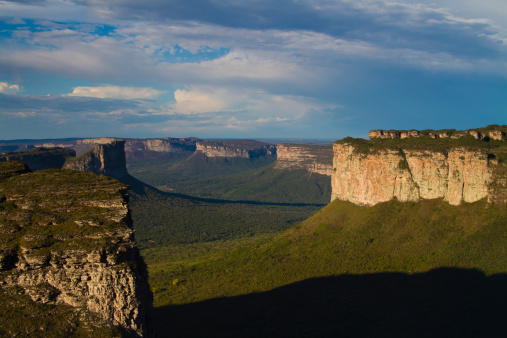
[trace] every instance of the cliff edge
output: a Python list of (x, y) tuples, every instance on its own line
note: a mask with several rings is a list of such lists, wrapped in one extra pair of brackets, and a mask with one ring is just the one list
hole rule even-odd
[(102, 143), (96, 144), (94, 148), (75, 158), (68, 158), (63, 167), (65, 169), (71, 169), (81, 171), (95, 172), (120, 179), (128, 175), (126, 167), (125, 146), (125, 141), (121, 140), (107, 140), (108, 143)]
[(7, 162), (0, 165), (0, 291), (18, 303), (30, 301), (41, 304), (32, 308), (50, 305), (47, 311), (55, 311), (55, 307), (63, 308), (70, 317), (54, 319), (28, 314), (32, 322), (15, 327), (16, 317), (4, 321), (0, 317), (0, 330), (8, 335), (43, 335), (56, 328), (44, 324), (48, 319), (65, 326), (59, 334), (82, 334), (93, 336), (99, 330), (108, 325), (120, 328), (124, 336), (147, 336), (152, 303), (152, 298), (147, 279), (147, 271), (135, 242), (125, 185), (109, 177), (92, 173), (56, 169), (28, 172), (23, 163)]
[[(332, 200), (336, 199), (350, 201), (359, 205), (373, 205), (396, 198), (401, 201), (414, 202), (423, 199), (442, 198), (454, 206), (466, 202), (474, 202), (485, 198), (491, 203), (507, 203), (507, 184), (506, 180), (507, 166), (507, 142), (500, 137), (496, 138), (490, 137), (485, 138), (477, 137), (468, 131), (466, 132), (453, 132), (461, 137), (433, 137), (439, 133), (418, 133), (416, 137), (373, 137), (370, 141), (348, 138), (335, 142), (333, 149)], [(489, 130), (489, 135), (504, 135), (507, 126), (498, 126), (499, 130)], [(390, 134), (396, 134), (394, 130)]]
[(276, 146), (277, 160), (275, 165), (275, 169), (288, 170), (301, 169), (327, 176), (332, 176), (333, 152), (332, 145), (317, 145), (295, 144), (280, 144)]

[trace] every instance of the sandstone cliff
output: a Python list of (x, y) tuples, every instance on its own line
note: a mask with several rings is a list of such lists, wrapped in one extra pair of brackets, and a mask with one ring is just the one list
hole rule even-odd
[(491, 202), (500, 203), (507, 203), (507, 188), (505, 173), (506, 166), (505, 157), (507, 150), (506, 142), (489, 143), (471, 137), (452, 140), (451, 139), (439, 141), (431, 137), (423, 137), (417, 141), (400, 139), (396, 144), (386, 141), (369, 141), (353, 139), (345, 139), (334, 144), (334, 151), (332, 185), (332, 199), (347, 200), (359, 205), (372, 205), (395, 198), (401, 201), (417, 201), (421, 199), (442, 198), (454, 206), (465, 202), (473, 202), (486, 198)]
[(190, 137), (191, 138), (160, 138), (138, 139), (129, 138), (122, 139), (106, 137), (104, 138), (97, 138), (77, 140), (75, 144), (72, 147), (76, 152), (78, 156), (92, 149), (96, 146), (102, 144), (107, 144), (116, 141), (124, 140), (125, 144), (124, 148), (125, 152), (126, 161), (135, 161), (149, 159), (163, 159), (170, 158), (174, 155), (185, 153), (193, 153), (196, 149), (196, 144), (199, 139)]
[(491, 125), (486, 127), (466, 130), (462, 131), (458, 131), (454, 129), (436, 130), (386, 130), (372, 130), (367, 134), (370, 139), (378, 138), (383, 139), (403, 139), (408, 138), (429, 137), (434, 139), (441, 138), (447, 138), (458, 139), (470, 135), (476, 139), (483, 140), (487, 140), (491, 139), (500, 141), (507, 140), (506, 132), (507, 126), (503, 125), (502, 126), (496, 125)]
[(275, 156), (276, 152), (276, 146), (252, 140), (217, 140), (215, 141), (199, 141), (196, 145), (196, 151), (202, 153), (208, 157), (237, 157), (251, 159), (266, 156)]
[(69, 158), (63, 167), (63, 168), (81, 171), (95, 172), (116, 178), (122, 178), (128, 175), (126, 167), (126, 163), (124, 147), (125, 141), (121, 140), (114, 140), (108, 143), (102, 143), (98, 144), (91, 150), (83, 154), (76, 158)]
[(70, 149), (56, 147), (51, 149), (41, 148), (35, 148), (20, 152), (6, 152), (0, 155), (0, 162), (11, 161), (19, 161), (27, 164), (30, 169), (34, 171), (46, 169), (61, 168), (67, 159), (75, 156), (75, 151)]
[(275, 169), (284, 169), (286, 170), (301, 169), (324, 175), (331, 176), (332, 172), (333, 158), (333, 151), (332, 146), (320, 145), (290, 144), (278, 144), (276, 150), (277, 156), (277, 160), (275, 165)]
[[(152, 299), (147, 280), (147, 272), (136, 245), (126, 194), (127, 187), (113, 179), (102, 175), (68, 170), (47, 170), (21, 174), (23, 163), (16, 167), (15, 162), (0, 164), (0, 280), (1, 290), (14, 296), (27, 295), (35, 302), (57, 306), (69, 305), (81, 314), (79, 320), (66, 328), (72, 332), (85, 325), (89, 335), (93, 336), (93, 328), (101, 323), (86, 322), (89, 313), (95, 314), (104, 321), (123, 328), (133, 336), (147, 335), (149, 317), (152, 305)], [(71, 319), (60, 317), (61, 322)], [(43, 332), (35, 333), (36, 336), (43, 336)], [(29, 334), (22, 331), (17, 333), (23, 335)], [(9, 332), (12, 337), (15, 333)]]

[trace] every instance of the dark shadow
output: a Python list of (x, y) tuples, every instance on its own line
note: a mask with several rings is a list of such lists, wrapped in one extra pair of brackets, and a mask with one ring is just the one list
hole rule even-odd
[(191, 201), (195, 203), (195, 202), (219, 204), (239, 204), (258, 205), (281, 206), (285, 206), (304, 207), (308, 206), (319, 207), (324, 207), (326, 204), (317, 204), (295, 203), (278, 203), (254, 201), (242, 200), (229, 200), (211, 199), (195, 197), (182, 194), (165, 192), (158, 189), (146, 183), (145, 183), (130, 175), (126, 175), (126, 176), (118, 179), (123, 183), (129, 185), (132, 192), (140, 196), (147, 194), (150, 190), (166, 197), (173, 197)]
[(155, 329), (158, 337), (507, 337), (507, 274), (501, 274), (488, 277), (478, 270), (440, 268), (429, 272), (416, 274), (386, 273), (359, 275), (346, 275), (309, 279), (265, 292), (227, 298), (222, 298), (184, 305), (155, 308)]

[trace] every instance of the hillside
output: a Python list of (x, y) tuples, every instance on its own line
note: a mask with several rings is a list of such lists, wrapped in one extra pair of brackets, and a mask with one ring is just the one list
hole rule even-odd
[[(506, 301), (507, 274), (507, 207), (490, 207), (484, 201), (454, 207), (439, 199), (415, 203), (387, 202), (371, 207), (360, 207), (347, 202), (335, 201), (307, 220), (272, 239), (255, 243), (231, 252), (225, 252), (211, 260), (171, 264), (169, 256), (165, 264), (152, 265), (150, 273), (157, 309), (157, 323), (165, 323), (159, 329), (173, 327), (177, 332), (176, 336), (203, 336), (205, 331), (210, 330), (209, 336), (261, 336), (270, 332), (284, 332), (281, 336), (329, 336), (342, 329), (345, 336), (439, 336), (443, 331), (466, 337), (501, 334), (507, 329), (505, 321), (500, 321), (507, 313), (501, 302)], [(228, 331), (229, 316), (237, 318), (236, 309), (249, 306), (245, 327), (235, 325)], [(211, 318), (206, 327), (193, 328), (191, 318), (201, 315), (203, 311), (221, 314)], [(305, 325), (293, 319), (300, 318)]]

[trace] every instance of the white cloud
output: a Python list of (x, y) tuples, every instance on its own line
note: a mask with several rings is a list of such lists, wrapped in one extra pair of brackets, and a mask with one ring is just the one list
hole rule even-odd
[(7, 94), (15, 94), (21, 91), (22, 89), (23, 88), (19, 85), (15, 84), (10, 84), (6, 82), (0, 82), (0, 93)]
[(78, 96), (100, 98), (129, 99), (137, 99), (148, 100), (155, 99), (159, 96), (165, 92), (151, 88), (143, 87), (130, 87), (110, 86), (88, 87), (81, 86), (73, 89), (72, 93), (68, 94), (68, 96)]
[(227, 103), (224, 98), (225, 92), (222, 90), (211, 90), (206, 92), (198, 89), (193, 91), (185, 90), (176, 90), (174, 94), (176, 102), (172, 107), (177, 113), (184, 114), (191, 114), (216, 112), (227, 109)]

